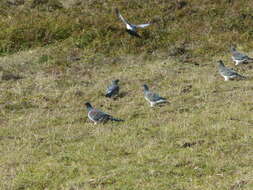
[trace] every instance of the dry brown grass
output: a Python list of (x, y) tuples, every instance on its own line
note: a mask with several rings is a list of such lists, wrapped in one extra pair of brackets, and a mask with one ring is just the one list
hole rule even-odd
[[(123, 189), (224, 190), (253, 190), (252, 113), (253, 108), (252, 99), (252, 64), (244, 65), (235, 68), (230, 58), (228, 46), (233, 43), (237, 44), (239, 49), (252, 55), (252, 16), (253, 5), (250, 0), (240, 1), (217, 0), (213, 1), (203, 0), (181, 1), (148, 1), (144, 0), (132, 1), (88, 1), (77, 3), (70, 1), (62, 1), (63, 7), (53, 8), (56, 1), (50, 1), (31, 8), (30, 0), (19, 6), (7, 5), (5, 0), (0, 2), (0, 54), (5, 56), (0, 57), (0, 189), (66, 189), (70, 190), (91, 189)], [(119, 8), (124, 16), (135, 23), (155, 20), (156, 24), (146, 30), (141, 30), (142, 40), (132, 38), (125, 33), (122, 24), (115, 16), (114, 11), (115, 6)], [(90, 101), (95, 107), (126, 120), (122, 123), (111, 123), (95, 126), (88, 120), (84, 102)], [(233, 67), (248, 78), (247, 80), (224, 82), (218, 73), (215, 62), (220, 59), (224, 60), (226, 65)], [(169, 103), (162, 107), (151, 108), (143, 97), (142, 86), (146, 82), (152, 89), (168, 99)], [(109, 82), (115, 78), (120, 79), (121, 97), (116, 100), (111, 100), (104, 97), (104, 91)]]
[[(52, 53), (50, 49), (41, 48), (2, 58), (0, 62), (2, 68), (11, 73), (20, 75), (24, 78), (17, 80), (2, 80), (0, 84), (1, 90), (1, 115), (1, 139), (0, 177), (2, 189), (158, 189), (252, 189), (252, 152), (251, 148), (253, 144), (252, 137), (252, 80), (224, 82), (217, 72), (214, 61), (221, 58), (232, 64), (228, 56), (213, 58), (213, 60), (196, 65), (189, 63), (183, 63), (161, 54), (150, 56), (127, 56), (114, 59), (103, 59), (99, 58), (90, 62), (84, 59), (73, 63), (67, 67), (52, 64), (54, 58), (50, 58), (45, 62), (39, 62), (42, 56)], [(85, 101), (90, 101), (94, 106), (127, 121), (120, 124), (112, 123), (94, 126), (87, 118), (84, 105)], [(144, 99), (141, 84), (148, 83), (151, 88), (169, 99), (170, 103), (162, 107), (150, 108), (148, 104)], [(114, 101), (106, 99), (103, 95), (106, 85), (114, 78), (120, 78), (121, 91), (125, 96)], [(242, 73), (248, 76), (253, 75), (249, 65), (240, 67)]]

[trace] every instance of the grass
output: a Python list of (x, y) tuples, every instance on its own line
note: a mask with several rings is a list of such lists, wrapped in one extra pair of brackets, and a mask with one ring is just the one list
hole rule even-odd
[[(66, 189), (70, 190), (91, 189), (162, 189), (184, 190), (186, 189), (201, 190), (225, 189), (230, 190), (249, 190), (253, 189), (252, 114), (253, 107), (252, 98), (252, 64), (235, 67), (239, 72), (248, 77), (248, 80), (224, 82), (217, 72), (215, 62), (220, 59), (224, 60), (225, 64), (235, 68), (228, 53), (228, 46), (232, 43), (238, 43), (239, 49), (247, 52), (252, 56), (252, 52), (248, 51), (252, 46), (251, 19), (252, 2), (246, 0), (241, 2), (229, 1), (202, 1), (186, 1), (186, 5), (180, 5), (179, 1), (162, 1), (158, 4), (152, 1), (142, 4), (145, 1), (116, 2), (108, 0), (104, 2), (92, 1), (77, 6), (69, 1), (63, 2), (69, 6), (50, 10), (47, 5), (40, 5), (30, 10), (28, 3), (12, 7), (5, 15), (1, 15), (0, 22), (5, 24), (0, 33), (1, 49), (0, 68), (0, 189)], [(145, 40), (132, 39), (124, 33), (123, 27), (113, 14), (112, 7), (117, 7), (132, 21), (140, 22), (157, 18), (160, 23), (141, 32)], [(87, 119), (87, 112), (83, 104), (89, 100), (93, 106), (125, 120), (123, 123), (108, 123), (104, 125), (94, 125)], [(142, 84), (147, 83), (151, 89), (168, 98), (170, 103), (162, 107), (151, 108), (143, 97)], [(111, 100), (104, 97), (105, 88), (111, 80), (116, 78), (120, 79), (122, 98)], [(36, 18), (28, 14), (39, 14)], [(42, 36), (39, 32), (45, 30)]]
[[(202, 1), (200, 4), (198, 0), (186, 1), (172, 1), (162, 0), (158, 2), (141, 0), (128, 2), (107, 0), (102, 2), (96, 1), (90, 1), (83, 3), (76, 1), (61, 1), (63, 5), (56, 6), (55, 10), (50, 10), (51, 4), (57, 4), (57, 0), (49, 0), (44, 4), (39, 4), (35, 7), (31, 5), (33, 1), (28, 1), (24, 5), (16, 6), (12, 6), (4, 4), (5, 0), (0, 5), (3, 11), (0, 17), (0, 53), (3, 55), (31, 48), (38, 47), (67, 40), (71, 41), (73, 46), (82, 50), (88, 50), (90, 54), (101, 53), (107, 56), (118, 56), (126, 54), (152, 53), (158, 50), (162, 50), (167, 51), (168, 47), (173, 48), (183, 44), (184, 48), (188, 50), (191, 57), (202, 57), (208, 54), (213, 55), (227, 50), (231, 43), (244, 44), (247, 51), (252, 47), (253, 34), (252, 29), (253, 25), (252, 20), (253, 16), (252, 11), (253, 7), (250, 0), (246, 0), (239, 2), (225, 0), (219, 1)], [(156, 23), (147, 30), (142, 30), (141, 33), (143, 40), (133, 39), (126, 35), (122, 24), (116, 17), (114, 11), (115, 6), (119, 8), (124, 16), (134, 23), (139, 23), (153, 21)], [(63, 4), (71, 4), (65, 8)]]

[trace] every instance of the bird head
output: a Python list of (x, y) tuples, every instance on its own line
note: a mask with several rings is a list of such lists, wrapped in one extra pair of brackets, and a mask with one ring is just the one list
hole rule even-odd
[(224, 66), (224, 64), (222, 60), (220, 60), (217, 62), (219, 66)]
[(143, 85), (144, 91), (148, 91), (149, 89), (147, 85), (145, 84)]
[(236, 51), (236, 47), (233, 45), (231, 45), (230, 50), (233, 51), (231, 52)]
[(112, 83), (114, 84), (118, 84), (119, 80), (120, 79), (115, 79), (117, 80), (113, 80)]
[(89, 110), (93, 108), (91, 104), (88, 102), (85, 103), (87, 109)]

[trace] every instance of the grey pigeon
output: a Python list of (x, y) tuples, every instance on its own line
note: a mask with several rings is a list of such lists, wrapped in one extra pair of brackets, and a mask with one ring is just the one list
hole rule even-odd
[(111, 121), (116, 121), (118, 122), (123, 121), (125, 120), (115, 118), (110, 115), (99, 110), (92, 107), (92, 105), (89, 102), (85, 103), (85, 104), (88, 111), (88, 118), (96, 124), (99, 123), (105, 123), (110, 120)]
[(221, 76), (223, 76), (225, 81), (229, 81), (228, 80), (237, 78), (242, 79), (247, 78), (239, 74), (235, 71), (232, 69), (225, 66), (222, 60), (219, 60), (218, 63), (218, 69)]
[(108, 86), (106, 92), (105, 96), (110, 98), (119, 94), (119, 87), (118, 82), (120, 81), (117, 79), (118, 80), (113, 80), (111, 84), (111, 85)]
[(116, 10), (116, 14), (126, 26), (126, 30), (129, 34), (134, 36), (137, 37), (141, 38), (141, 37), (137, 32), (137, 28), (144, 28), (150, 25), (151, 23), (142, 24), (136, 25), (130, 23), (125, 19), (124, 18), (120, 13), (118, 9), (116, 7), (115, 12)]
[(150, 103), (151, 107), (155, 106), (156, 104), (165, 103), (168, 101), (166, 99), (162, 97), (158, 94), (151, 92), (146, 84), (143, 85), (144, 89), (144, 98)]
[(242, 53), (237, 51), (235, 47), (233, 45), (231, 48), (232, 58), (235, 63), (235, 65), (239, 65), (239, 64), (248, 62), (253, 61), (253, 58), (251, 58), (245, 54)]

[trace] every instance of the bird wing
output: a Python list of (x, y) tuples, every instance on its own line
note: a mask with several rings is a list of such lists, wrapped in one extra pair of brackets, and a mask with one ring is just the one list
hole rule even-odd
[(239, 75), (236, 71), (231, 68), (225, 68), (223, 72), (224, 75), (229, 76)]
[(144, 24), (134, 25), (135, 27), (140, 28), (144, 28), (150, 25), (151, 25), (151, 23), (148, 23)]
[(111, 117), (110, 115), (99, 110), (95, 109), (94, 109), (90, 111), (89, 114), (92, 119), (96, 121), (104, 121)]
[(236, 51), (236, 52), (233, 53), (234, 58), (238, 60), (244, 60), (250, 58), (248, 56), (242, 53)]
[(111, 85), (107, 87), (107, 91), (105, 92), (110, 93), (111, 93), (115, 91), (115, 92), (120, 88), (116, 85)]
[(118, 9), (116, 7), (115, 12), (116, 10), (116, 14), (122, 21), (123, 22), (127, 25), (127, 24), (130, 25), (132, 25), (125, 19), (124, 18), (120, 13)]
[(153, 102), (161, 100), (165, 100), (165, 98), (161, 97), (159, 94), (151, 92), (150, 92), (146, 94), (148, 95), (147, 96), (150, 101), (155, 101)]

